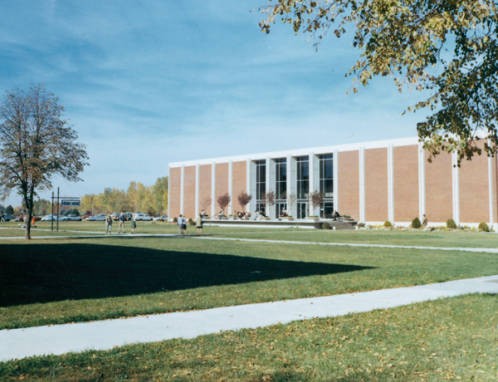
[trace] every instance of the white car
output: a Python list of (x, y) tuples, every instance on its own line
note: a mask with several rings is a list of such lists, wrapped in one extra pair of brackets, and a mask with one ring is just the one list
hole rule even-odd
[(85, 219), (87, 221), (105, 221), (106, 219), (106, 215), (104, 214), (100, 214), (92, 216), (91, 216)]
[(152, 221), (153, 219), (150, 215), (143, 213), (138, 212), (133, 214), (135, 222), (136, 221)]
[(41, 218), (41, 221), (55, 221), (57, 220), (57, 216), (55, 215), (48, 214), (50, 215), (46, 215)]

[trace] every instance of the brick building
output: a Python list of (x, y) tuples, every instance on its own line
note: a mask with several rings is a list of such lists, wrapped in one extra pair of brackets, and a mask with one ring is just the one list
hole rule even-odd
[[(334, 211), (351, 216), (360, 222), (380, 224), (387, 220), (397, 224), (408, 224), (415, 217), (421, 218), (426, 215), (430, 223), (443, 223), (451, 217), (458, 224), (476, 224), (483, 222), (493, 225), (497, 222), (497, 159), (478, 155), (471, 161), (463, 161), (460, 167), (456, 167), (456, 155), (443, 153), (429, 164), (426, 154), (416, 138), (401, 139), (253, 154), (173, 163), (169, 165), (169, 216), (174, 217), (182, 214), (193, 218), (202, 210), (214, 217), (220, 209), (216, 202), (219, 196), (228, 193), (231, 197), (231, 202), (227, 209), (227, 214), (242, 210), (237, 197), (242, 192), (246, 192), (253, 197), (246, 209), (253, 215), (257, 210), (272, 218), (287, 214), (297, 219), (304, 219), (310, 216), (330, 217)], [(321, 193), (321, 206), (313, 206), (310, 200), (311, 193)], [(264, 196), (272, 192), (274, 199), (270, 206)]]

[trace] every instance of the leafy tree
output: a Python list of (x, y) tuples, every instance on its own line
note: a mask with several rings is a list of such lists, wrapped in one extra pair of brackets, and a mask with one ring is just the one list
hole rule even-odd
[(76, 142), (78, 135), (62, 117), (63, 107), (56, 96), (40, 86), (35, 86), (26, 91), (16, 90), (7, 92), (3, 101), (0, 105), (0, 180), (5, 196), (15, 189), (22, 196), (27, 215), (25, 238), (31, 239), (31, 219), (33, 215), (34, 197), (39, 190), (52, 188), (50, 180), (53, 175), (58, 174), (71, 181), (77, 181), (81, 179), (77, 176), (87, 164), (88, 157), (83, 145)]
[(417, 125), (419, 138), (432, 155), (437, 155), (441, 150), (457, 152), (459, 160), (481, 153), (483, 147), (489, 156), (496, 153), (498, 140), (498, 21), (496, 0), (462, 0), (440, 1), (405, 0), (340, 0), (328, 1), (306, 0), (277, 0), (263, 9), (267, 17), (260, 24), (261, 29), (268, 33), (275, 19), (291, 24), (295, 32), (313, 33), (319, 41), (331, 30), (338, 37), (344, 36), (348, 27), (353, 28), (353, 46), (359, 49), (361, 55), (348, 74), (356, 76), (362, 85), (367, 85), (374, 76), (392, 76), (400, 92), (406, 86), (414, 86), (418, 90), (429, 93), (429, 97), (415, 104), (410, 110), (427, 108), (433, 113)]
[(154, 207), (155, 211), (159, 214), (167, 211), (168, 203), (168, 177), (159, 177), (156, 181), (152, 187), (152, 193), (154, 201)]
[(34, 215), (45, 215), (51, 213), (51, 203), (49, 200), (43, 199), (38, 199), (34, 201), (34, 205), (33, 210)]
[(8, 205), (6, 208), (5, 212), (10, 215), (13, 215), (15, 211), (14, 210), (13, 206), (12, 205)]

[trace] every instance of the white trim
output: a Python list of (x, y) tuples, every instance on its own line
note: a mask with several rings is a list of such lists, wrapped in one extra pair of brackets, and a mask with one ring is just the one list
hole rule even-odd
[(493, 173), (493, 165), (492, 167), (493, 161), (492, 163), (493, 158), (488, 156), (488, 182), (489, 204), (489, 225), (492, 226), (494, 225), (494, 200)]
[(425, 181), (425, 151), (423, 147), (423, 144), (419, 143), (418, 154), (418, 171), (419, 193), (419, 217), (420, 221), (423, 221), (423, 217), (426, 213), (426, 204)]
[(365, 184), (365, 148), (360, 146), (359, 153), (359, 222), (365, 222)]
[(458, 161), (457, 159), (457, 155), (454, 151), (452, 154), (452, 195), (453, 215), (453, 219), (458, 226), (460, 223), (460, 211), (459, 178), (459, 168), (457, 165)]
[(362, 147), (365, 149), (384, 148), (389, 145), (396, 146), (401, 146), (414, 145), (418, 144), (418, 137), (409, 137), (407, 138), (403, 138), (388, 140), (365, 142), (360, 143), (326, 146), (288, 150), (259, 153), (255, 153), (243, 155), (232, 156), (213, 158), (194, 160), (179, 162), (173, 162), (169, 164), (169, 167), (179, 167), (183, 165), (186, 166), (198, 164), (209, 164), (213, 162), (220, 163), (225, 163), (229, 161), (259, 160), (269, 158), (271, 159), (292, 156), (301, 156), (334, 153), (332, 152), (351, 151), (358, 150)]
[(339, 182), (339, 166), (338, 161), (339, 163), (339, 158), (338, 151), (334, 151), (333, 154), (333, 182), (334, 204), (334, 210), (336, 211), (340, 211), (339, 206), (339, 186), (338, 188)]
[(216, 163), (212, 161), (211, 166), (211, 213), (210, 215), (212, 219), (216, 214), (216, 184), (215, 186), (216, 178)]
[(199, 214), (199, 171), (200, 165), (196, 165), (195, 170), (195, 216), (196, 218)]
[(388, 219), (393, 225), (394, 223), (394, 178), (393, 155), (393, 146), (389, 145), (387, 148), (387, 171), (388, 191), (387, 195), (388, 199)]
[(227, 209), (227, 214), (230, 215), (233, 213), (233, 183), (233, 161), (229, 161), (228, 164), (228, 193), (230, 197), (230, 201), (228, 206)]
[(184, 166), (181, 167), (180, 176), (180, 214), (183, 215), (184, 213)]

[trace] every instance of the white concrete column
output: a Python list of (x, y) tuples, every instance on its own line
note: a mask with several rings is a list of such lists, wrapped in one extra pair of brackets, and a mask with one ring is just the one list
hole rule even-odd
[(297, 197), (297, 167), (296, 160), (292, 156), (288, 156), (287, 159), (287, 193), (287, 211), (290, 216), (297, 217), (297, 205), (296, 201)]
[(310, 194), (309, 201), (309, 216), (319, 216), (320, 212), (320, 206), (313, 207), (311, 196), (313, 192), (320, 192), (320, 176), (319, 165), (320, 165), (318, 156), (314, 154), (309, 154), (309, 196)]
[(423, 221), (423, 217), (426, 213), (426, 204), (425, 181), (425, 151), (422, 143), (418, 143), (418, 172), (419, 194), (419, 218), (422, 223)]
[(364, 223), (366, 214), (365, 213), (365, 150), (363, 146), (359, 150), (359, 221)]
[(230, 160), (228, 163), (228, 193), (230, 197), (230, 201), (228, 206), (227, 209), (227, 214), (230, 215), (233, 213), (233, 201), (234, 197), (238, 197), (233, 195), (233, 161)]
[(199, 164), (196, 164), (195, 169), (195, 217), (196, 219), (199, 214), (199, 171), (200, 167)]
[(181, 168), (180, 177), (180, 214), (184, 215), (184, 167), (182, 164)]
[(338, 151), (334, 151), (333, 154), (333, 183), (334, 205), (334, 210), (336, 211), (340, 211), (339, 204), (339, 172), (339, 158)]
[(393, 149), (393, 145), (388, 145), (387, 150), (387, 164), (388, 186), (388, 193), (387, 198), (388, 196), (388, 220), (392, 223), (394, 223), (394, 207), (395, 209), (394, 202), (394, 178)]
[(493, 227), (495, 223), (494, 212), (495, 199), (494, 196), (496, 192), (494, 184), (493, 169), (493, 160), (494, 158), (488, 156), (488, 182), (489, 204), (489, 223), (490, 227)]
[(211, 168), (211, 218), (214, 218), (216, 215), (216, 163), (212, 161)]
[(452, 193), (453, 215), (453, 219), (458, 226), (460, 223), (460, 208), (459, 201), (460, 203), (459, 188), (459, 168), (457, 165), (457, 155), (454, 151), (452, 154)]

